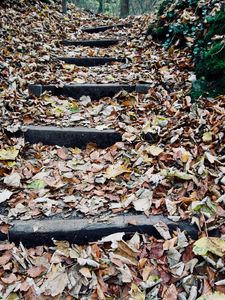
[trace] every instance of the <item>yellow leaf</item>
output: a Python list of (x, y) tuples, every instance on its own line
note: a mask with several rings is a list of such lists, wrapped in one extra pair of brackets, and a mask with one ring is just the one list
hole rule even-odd
[(19, 296), (15, 293), (10, 293), (10, 294), (7, 298), (7, 300), (19, 300)]
[(153, 156), (157, 156), (163, 152), (163, 149), (155, 145), (150, 145), (152, 146), (148, 146), (145, 150), (150, 154)]
[(201, 238), (197, 241), (194, 243), (193, 252), (197, 255), (205, 256), (209, 254), (207, 253), (209, 252), (221, 257), (225, 255), (225, 241), (219, 238), (213, 237), (204, 237), (202, 238)]
[(68, 242), (66, 241), (59, 241), (55, 240), (53, 241), (56, 247), (57, 251), (58, 251), (64, 255), (64, 256), (69, 257), (69, 248), (70, 246)]
[(210, 132), (206, 132), (204, 133), (202, 138), (203, 142), (208, 142), (212, 141), (212, 133)]
[(73, 71), (75, 66), (71, 64), (64, 64), (63, 67), (63, 69), (71, 71)]
[(206, 294), (197, 299), (198, 300), (225, 300), (225, 294), (218, 292), (214, 292), (216, 293), (212, 293)]
[(78, 78), (74, 78), (73, 80), (74, 82), (82, 84), (86, 82), (84, 81), (86, 80)]
[(142, 292), (138, 287), (138, 286), (132, 283), (131, 288), (130, 294), (132, 298), (132, 300), (145, 300), (145, 293)]
[(117, 164), (118, 165), (113, 165), (108, 167), (105, 174), (108, 179), (114, 178), (124, 173), (131, 173), (131, 169), (130, 169), (123, 165)]
[(18, 151), (15, 147), (10, 147), (6, 149), (0, 149), (0, 160), (15, 160), (15, 159), (19, 153), (19, 149)]
[(190, 156), (190, 153), (188, 151), (184, 151), (186, 152), (182, 153), (181, 160), (184, 164), (185, 163), (189, 160)]

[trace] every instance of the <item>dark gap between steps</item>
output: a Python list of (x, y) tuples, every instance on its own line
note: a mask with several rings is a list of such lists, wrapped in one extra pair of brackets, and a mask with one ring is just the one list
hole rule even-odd
[(96, 33), (103, 32), (110, 29), (116, 28), (121, 29), (119, 28), (130, 27), (133, 25), (130, 23), (126, 23), (128, 24), (123, 24), (107, 25), (103, 26), (89, 27), (85, 27), (81, 28), (82, 31), (88, 33)]
[(98, 100), (104, 97), (112, 97), (116, 95), (120, 91), (124, 90), (130, 93), (132, 92), (143, 93), (147, 93), (150, 87), (148, 84), (139, 84), (135, 85), (121, 84), (77, 84), (65, 85), (62, 87), (58, 87), (54, 85), (31, 84), (28, 86), (29, 94), (38, 97), (45, 91), (51, 92), (54, 95), (59, 96), (63, 96), (72, 97), (78, 99), (83, 96), (90, 96), (92, 100)]
[(126, 59), (124, 58), (103, 57), (86, 57), (74, 58), (64, 57), (60, 57), (56, 60), (60, 60), (63, 61), (68, 64), (74, 64), (78, 66), (90, 67), (95, 66), (103, 65), (112, 63), (117, 62), (122, 63), (126, 63)]
[(107, 47), (118, 44), (120, 41), (121, 40), (113, 39), (104, 39), (100, 40), (65, 40), (61, 42), (66, 46), (71, 46), (69, 45), (77, 46), (81, 46), (98, 47)]
[[(171, 233), (178, 228), (182, 231), (185, 231), (191, 238), (196, 240), (198, 237), (198, 228), (186, 221), (174, 222), (163, 216), (152, 216), (148, 217), (143, 214), (125, 214), (111, 217), (110, 222), (106, 223), (98, 222), (90, 223), (90, 219), (83, 217), (84, 218), (60, 219), (51, 220), (47, 219), (38, 220), (14, 221), (12, 223), (13, 227), (9, 231), (9, 241), (18, 244), (21, 242), (28, 247), (32, 247), (40, 245), (53, 245), (52, 239), (59, 240), (66, 240), (72, 243), (79, 244), (84, 244), (97, 241), (103, 237), (114, 233), (123, 232), (127, 234), (131, 234), (136, 232), (143, 233), (160, 238), (158, 231), (154, 227), (159, 221), (166, 223)], [(0, 240), (6, 239), (6, 235), (0, 234)]]
[(45, 145), (55, 145), (69, 147), (77, 147), (83, 149), (90, 143), (94, 143), (100, 148), (106, 148), (118, 142), (123, 140), (120, 133), (113, 130), (102, 130), (91, 129), (83, 127), (66, 128), (62, 128), (50, 126), (24, 126), (22, 129), (24, 135), (25, 141), (31, 144), (35, 144), (40, 142)]

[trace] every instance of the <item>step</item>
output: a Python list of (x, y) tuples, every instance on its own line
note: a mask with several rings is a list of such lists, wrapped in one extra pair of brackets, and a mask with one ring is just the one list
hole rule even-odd
[(127, 24), (119, 24), (109, 25), (93, 27), (85, 27), (81, 28), (82, 31), (88, 33), (97, 33), (106, 31), (110, 29), (116, 28), (121, 29), (119, 28), (129, 27), (133, 24), (129, 23)]
[(64, 85), (63, 87), (59, 87), (52, 85), (30, 84), (28, 88), (30, 95), (38, 97), (46, 91), (50, 92), (54, 95), (59, 96), (61, 95), (78, 99), (83, 96), (90, 96), (92, 100), (98, 100), (104, 97), (112, 97), (119, 92), (123, 90), (130, 92), (147, 93), (150, 87), (148, 84), (139, 84), (135, 85), (121, 84), (76, 84)]
[(71, 46), (69, 45), (78, 46), (97, 47), (107, 47), (118, 44), (121, 41), (117, 39), (104, 39), (100, 40), (65, 40), (61, 42), (66, 46)]
[(55, 145), (68, 147), (72, 147), (85, 148), (88, 143), (94, 143), (100, 148), (105, 148), (111, 146), (117, 142), (122, 140), (121, 134), (113, 130), (99, 130), (86, 128), (84, 127), (62, 128), (50, 126), (24, 126), (22, 129), (24, 135), (25, 141), (31, 144), (35, 144), (40, 142), (46, 145)]
[(84, 57), (74, 58), (64, 57), (60, 57), (57, 59), (66, 62), (64, 63), (70, 64), (74, 64), (78, 66), (90, 67), (95, 66), (103, 65), (113, 63), (115, 62), (126, 63), (126, 59), (124, 58), (103, 57)]
[[(21, 242), (28, 247), (32, 247), (40, 245), (53, 245), (52, 239), (59, 240), (66, 240), (72, 243), (79, 244), (84, 244), (97, 241), (105, 236), (115, 233), (123, 232), (127, 234), (131, 234), (137, 232), (144, 234), (144, 233), (159, 238), (159, 234), (154, 227), (160, 221), (166, 224), (171, 232), (178, 228), (182, 231), (186, 231), (189, 236), (193, 239), (197, 239), (198, 235), (198, 230), (196, 226), (184, 221), (174, 222), (163, 216), (152, 216), (148, 217), (144, 215), (130, 214), (122, 214), (124, 215), (113, 216), (108, 223), (99, 222), (90, 223), (91, 220), (85, 217), (74, 217), (70, 219), (55, 219), (27, 220), (23, 221), (19, 220), (12, 222), (13, 226), (9, 231), (9, 236), (8, 234), (9, 241), (18, 244)], [(7, 238), (1, 233), (0, 237), (1, 241)]]

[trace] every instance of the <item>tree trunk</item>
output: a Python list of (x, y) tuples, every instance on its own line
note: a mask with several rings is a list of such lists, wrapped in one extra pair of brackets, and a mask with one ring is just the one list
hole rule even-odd
[(129, 0), (120, 0), (120, 17), (123, 18), (127, 17), (129, 14)]
[(65, 14), (67, 13), (67, 0), (62, 0), (62, 13)]
[(99, 4), (98, 13), (103, 13), (103, 0), (99, 0)]

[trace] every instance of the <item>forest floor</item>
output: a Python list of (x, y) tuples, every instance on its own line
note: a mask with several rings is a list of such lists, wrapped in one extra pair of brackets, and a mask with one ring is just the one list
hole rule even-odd
[[(197, 226), (199, 233), (198, 241), (193, 241), (185, 232), (178, 229), (171, 233), (163, 222), (155, 226), (162, 238), (136, 233), (129, 238), (122, 233), (117, 233), (87, 245), (72, 245), (66, 241), (54, 241), (54, 247), (42, 245), (30, 249), (7, 240), (0, 243), (0, 299), (121, 299), (140, 300), (144, 299), (183, 300), (193, 300), (213, 292), (215, 299), (219, 299), (219, 292), (225, 293), (225, 268), (224, 264), (225, 246), (224, 236), (225, 198), (225, 169), (224, 126), (225, 100), (224, 96), (199, 100), (192, 104), (189, 94), (194, 77), (192, 59), (188, 49), (165, 51), (161, 45), (144, 36), (152, 16), (129, 17), (125, 20), (92, 14), (72, 7), (66, 16), (62, 16), (59, 5), (30, 4), (23, 0), (0, 7), (1, 42), (0, 55), (0, 90), (1, 124), (0, 173), (1, 233), (7, 233), (13, 220), (26, 220), (55, 217), (60, 214), (65, 218), (75, 214), (97, 220), (110, 221), (111, 216), (132, 211), (147, 215), (163, 215), (175, 221), (188, 221), (191, 226)], [(100, 130), (113, 129), (121, 133), (123, 140), (103, 150), (89, 144), (84, 150), (73, 148), (25, 143), (24, 138), (12, 136), (23, 125), (42, 125), (66, 127), (81, 126)], [(93, 101), (87, 95), (77, 99), (45, 93), (38, 97), (30, 96), (27, 89), (29, 83), (52, 84), (116, 83), (135, 84), (149, 84), (148, 94), (120, 92), (111, 98), (107, 97)], [(126, 62), (86, 68), (64, 63), (55, 58), (64, 57), (108, 57), (125, 58)], [(79, 46), (63, 46), (60, 42), (64, 39), (103, 39), (112, 37), (122, 40), (119, 44), (105, 48), (94, 48)], [(101, 33), (91, 34), (82, 32), (81, 27), (116, 24), (132, 22), (132, 27), (114, 28)], [(217, 237), (210, 237), (212, 229), (217, 229)]]

